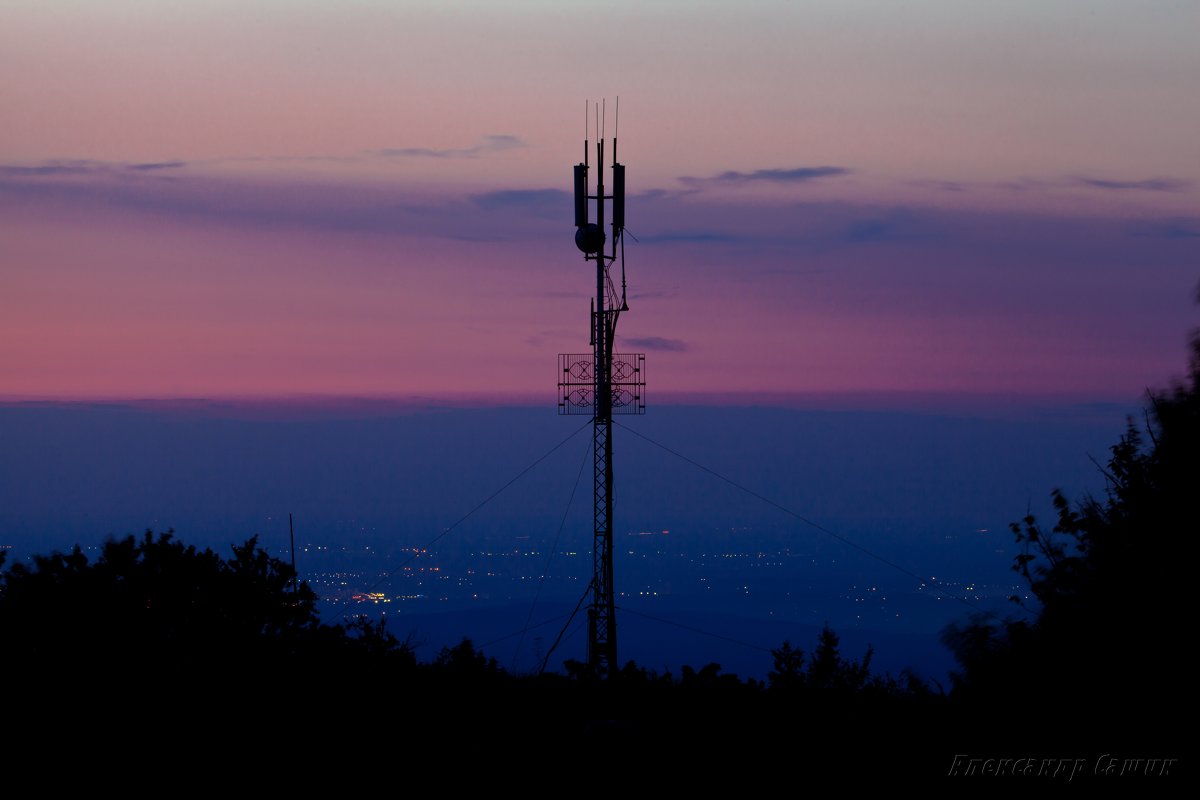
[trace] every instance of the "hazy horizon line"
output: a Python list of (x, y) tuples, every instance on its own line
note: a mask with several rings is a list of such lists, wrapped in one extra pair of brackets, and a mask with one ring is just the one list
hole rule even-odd
[[(335, 415), (370, 416), (444, 411), (519, 408), (556, 410), (556, 397), (542, 392), (450, 392), (422, 394), (309, 393), (129, 396), (109, 395), (0, 395), (0, 408), (61, 407), (111, 407), (163, 412), (221, 416), (227, 415), (280, 418)], [(1080, 393), (895, 390), (808, 391), (804, 392), (740, 391), (736, 392), (663, 392), (649, 397), (649, 414), (656, 407), (762, 408), (814, 411), (880, 411), (934, 413), (995, 413), (1083, 408), (1127, 412), (1142, 405), (1145, 398)]]

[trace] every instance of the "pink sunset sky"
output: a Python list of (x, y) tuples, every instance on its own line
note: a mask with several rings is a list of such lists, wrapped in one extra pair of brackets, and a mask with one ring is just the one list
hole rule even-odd
[(734, 2), (219, 2), (14, 2), (0, 9), (0, 399), (336, 396), (461, 397), (483, 402), (553, 401), (556, 353), (586, 351), (591, 268), (574, 249), (569, 168), (581, 158), (585, 102), (607, 98), (606, 135), (617, 133), (615, 98), (620, 95), (620, 156), (629, 173), (627, 265), (631, 308), (618, 329), (618, 349), (647, 352), (651, 399), (848, 394), (974, 395), (1130, 401), (1182, 371), (1200, 267), (1200, 46), (1200, 4), (1189, 2)]

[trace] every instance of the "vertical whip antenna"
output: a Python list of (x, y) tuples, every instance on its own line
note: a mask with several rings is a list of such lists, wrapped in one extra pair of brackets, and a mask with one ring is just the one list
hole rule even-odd
[(619, 130), (619, 97), (617, 95), (615, 107), (614, 132), (613, 145), (613, 157), (614, 167), (617, 163), (617, 145)]

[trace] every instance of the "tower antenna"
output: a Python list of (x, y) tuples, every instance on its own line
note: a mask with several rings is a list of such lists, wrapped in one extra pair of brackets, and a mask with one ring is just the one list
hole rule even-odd
[[(590, 191), (586, 141), (584, 161), (574, 167), (576, 243), (586, 262), (596, 263), (596, 295), (591, 302), (590, 325), (591, 354), (559, 354), (559, 414), (588, 414), (592, 416), (594, 469), (593, 572), (590, 603), (588, 607), (588, 664), (595, 674), (608, 678), (618, 669), (613, 570), (613, 465), (612, 418), (614, 414), (644, 414), (645, 355), (614, 353), (615, 328), (621, 312), (626, 310), (623, 236), (624, 228), (625, 166), (615, 162), (616, 142), (613, 138), (612, 194), (604, 194), (604, 142), (600, 119), (606, 104), (597, 106), (596, 178), (594, 195)], [(619, 298), (609, 271), (617, 261), (621, 262), (622, 291)], [(605, 216), (606, 206), (611, 209), (611, 240), (606, 254)], [(591, 221), (593, 201), (595, 222)]]

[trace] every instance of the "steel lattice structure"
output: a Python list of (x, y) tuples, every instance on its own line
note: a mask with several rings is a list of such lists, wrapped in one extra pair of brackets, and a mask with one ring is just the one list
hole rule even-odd
[[(623, 253), (625, 167), (616, 161), (617, 136), (612, 139), (613, 192), (606, 196), (604, 185), (604, 139), (596, 136), (596, 193), (589, 193), (589, 142), (585, 137), (583, 162), (574, 167), (576, 243), (587, 261), (596, 262), (596, 294), (591, 307), (591, 354), (559, 354), (559, 413), (593, 415), (594, 492), (593, 505), (593, 574), (588, 619), (588, 664), (598, 676), (610, 676), (618, 667), (613, 572), (613, 506), (612, 415), (645, 413), (645, 354), (614, 354), (615, 329), (620, 313), (627, 309)], [(604, 233), (606, 200), (611, 202), (612, 209), (610, 250), (606, 254)], [(619, 296), (610, 273), (617, 262), (621, 267), (621, 286)], [(594, 201), (595, 221), (590, 221), (589, 201)]]

